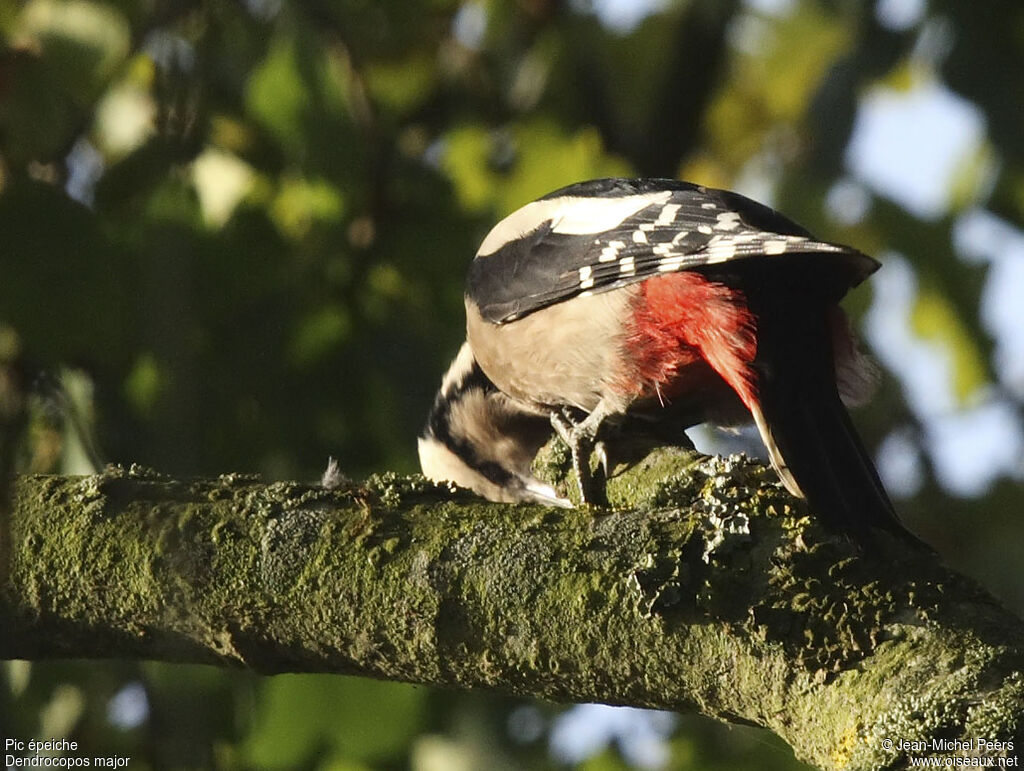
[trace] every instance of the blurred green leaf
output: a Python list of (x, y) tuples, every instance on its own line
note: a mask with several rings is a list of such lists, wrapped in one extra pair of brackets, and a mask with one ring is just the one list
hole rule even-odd
[(85, 706), (85, 696), (79, 687), (68, 684), (61, 684), (54, 691), (49, 702), (40, 713), (40, 734), (49, 737), (66, 737), (70, 735), (81, 717)]
[(469, 212), (480, 213), (486, 211), (493, 203), (498, 180), (497, 174), (489, 168), (489, 157), (491, 146), (490, 132), (478, 125), (467, 125), (451, 130), (445, 139), (444, 160), (444, 167), (454, 183), (460, 205)]
[(75, 134), (88, 119), (88, 110), (128, 54), (130, 42), (130, 30), (124, 17), (108, 5), (81, 0), (31, 0), (22, 7), (14, 24), (9, 45), (21, 53), (7, 64), (13, 70), (4, 78), (9, 88), (0, 100), (0, 134), (4, 141), (5, 151), (16, 162), (23, 163), (34, 158), (48, 158), (71, 143)]
[(591, 128), (569, 133), (550, 121), (535, 119), (516, 126), (511, 133), (489, 132), (477, 125), (463, 126), (451, 132), (446, 139), (444, 167), (451, 178), (463, 207), (471, 211), (493, 210), (498, 216), (504, 216), (525, 203), (558, 188), (583, 179), (629, 175), (629, 165), (623, 160), (609, 155), (604, 151), (600, 135)]
[(975, 204), (995, 177), (995, 170), (998, 164), (993, 148), (990, 144), (982, 143), (960, 160), (952, 180), (952, 184), (949, 194), (951, 210), (961, 211)]
[(423, 715), (425, 691), (408, 685), (336, 676), (310, 675), (281, 675), (265, 680), (259, 713), (245, 746), (246, 757), (257, 768), (295, 768), (307, 762), (315, 755), (331, 748), (349, 761), (377, 762), (397, 756), (418, 731)]
[(310, 84), (304, 79), (299, 60), (301, 54), (297, 41), (291, 35), (278, 35), (273, 38), (265, 60), (252, 72), (247, 89), (247, 101), (249, 109), (255, 118), (274, 134), (276, 139), (284, 145), (294, 145), (302, 138), (304, 121), (311, 107)]
[(632, 767), (630, 764), (626, 763), (616, 751), (612, 749), (606, 749), (600, 753), (589, 757), (577, 766), (579, 771), (629, 771)]
[(498, 198), (498, 212), (502, 217), (526, 203), (559, 187), (586, 179), (631, 175), (629, 164), (624, 160), (606, 153), (600, 134), (594, 128), (587, 128), (568, 133), (552, 121), (533, 120), (523, 123), (514, 133), (517, 158), (511, 173), (505, 175), (497, 186)]
[(360, 161), (360, 148), (356, 145), (349, 108), (351, 66), (341, 48), (318, 36), (298, 18), (290, 18), (272, 39), (265, 58), (250, 75), (246, 90), (246, 106), (256, 121), (266, 129), (283, 151), (290, 164), (321, 169), (327, 176), (344, 171)]
[(435, 57), (431, 52), (419, 51), (397, 61), (377, 61), (369, 63), (366, 68), (366, 77), (370, 92), (375, 101), (390, 111), (400, 114), (407, 114), (419, 107), (430, 98), (438, 80)]
[(768, 141), (777, 140), (780, 129), (799, 125), (830, 66), (845, 53), (852, 42), (850, 30), (840, 17), (826, 12), (820, 4), (813, 2), (800, 2), (793, 13), (784, 16), (775, 23), (750, 19), (736, 31), (737, 37), (743, 36), (737, 61), (724, 88), (719, 90), (706, 115), (706, 128), (711, 146), (733, 171), (738, 171), (751, 158), (763, 149)]
[(290, 354), (297, 365), (305, 366), (323, 359), (331, 350), (339, 347), (351, 334), (352, 322), (345, 309), (334, 306), (327, 306), (313, 311), (301, 320), (292, 340)]
[(272, 218), (284, 235), (294, 240), (300, 240), (308, 235), (313, 227), (319, 222), (338, 222), (344, 213), (344, 198), (340, 191), (325, 179), (305, 179), (288, 175), (282, 179), (280, 188), (270, 207)]
[(145, 416), (150, 415), (160, 396), (161, 392), (165, 386), (165, 377), (161, 372), (159, 364), (151, 353), (144, 353), (137, 359), (125, 381), (125, 396), (137, 412)]
[(90, 211), (48, 184), (19, 180), (0, 190), (0, 258), (5, 266), (0, 284), (0, 316), (18, 329), (32, 355), (57, 362), (88, 356), (91, 362), (122, 361), (126, 351), (115, 343), (132, 328), (132, 313), (124, 282), (110, 280), (116, 274), (129, 281), (134, 274), (122, 250), (110, 244)]
[(918, 293), (912, 313), (911, 321), (913, 330), (922, 337), (940, 345), (951, 358), (953, 373), (953, 391), (962, 404), (967, 404), (987, 382), (985, 359), (959, 317), (956, 310), (943, 295), (929, 288), (921, 288)]

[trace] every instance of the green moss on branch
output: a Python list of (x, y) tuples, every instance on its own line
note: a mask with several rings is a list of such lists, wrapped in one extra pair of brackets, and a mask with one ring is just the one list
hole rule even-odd
[(2, 590), (0, 653), (6, 657), (140, 657), (246, 666), (261, 672), (330, 671), (466, 688), (484, 687), (559, 701), (596, 701), (683, 710), (766, 726), (788, 740), (799, 756), (823, 768), (898, 768), (907, 755), (883, 743), (945, 737), (985, 738), (1024, 745), (1024, 626), (969, 580), (945, 570), (930, 556), (884, 540), (871, 558), (821, 531), (764, 467), (741, 458), (714, 459), (663, 449), (609, 483), (613, 511), (496, 505), (414, 479), (386, 475), (338, 490), (231, 475), (209, 480), (178, 481), (135, 467), (82, 478), (40, 477), (19, 479), (10, 524), (10, 573)]

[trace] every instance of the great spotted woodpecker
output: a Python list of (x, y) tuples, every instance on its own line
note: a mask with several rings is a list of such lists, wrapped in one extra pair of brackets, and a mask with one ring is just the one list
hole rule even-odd
[(834, 529), (858, 536), (874, 526), (902, 532), (894, 509), (840, 399), (860, 397), (870, 382), (870, 366), (861, 355), (838, 301), (879, 267), (877, 262), (853, 248), (821, 241), (778, 212), (738, 194), (667, 179), (601, 179), (571, 185), (528, 204), (502, 220), (485, 237), (469, 270), (466, 293), (467, 340), (449, 369), (418, 444), (423, 473), (433, 480), (451, 480), (492, 500), (570, 504), (530, 474), (530, 464), (539, 447), (556, 431), (570, 446), (584, 501), (601, 502), (604, 486), (590, 474), (591, 451), (616, 429), (647, 426), (651, 436), (684, 438), (683, 429), (705, 421), (727, 424), (753, 419), (782, 483)]

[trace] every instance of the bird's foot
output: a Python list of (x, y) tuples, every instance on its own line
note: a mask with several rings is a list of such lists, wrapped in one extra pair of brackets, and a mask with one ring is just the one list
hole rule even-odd
[[(598, 442), (596, 438), (601, 422), (600, 416), (595, 419), (596, 411), (581, 421), (576, 421), (568, 409), (551, 412), (550, 421), (555, 431), (570, 449), (572, 457), (573, 468), (576, 473), (580, 497), (583, 503), (596, 506), (607, 506), (608, 502), (605, 487), (607, 476), (607, 453), (603, 442)], [(590, 463), (591, 455), (594, 451), (598, 454), (599, 464), (596, 474), (591, 471)]]

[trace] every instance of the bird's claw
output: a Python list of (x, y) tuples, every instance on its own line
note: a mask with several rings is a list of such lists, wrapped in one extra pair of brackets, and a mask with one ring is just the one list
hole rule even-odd
[[(550, 421), (555, 431), (571, 451), (573, 467), (576, 473), (581, 502), (596, 506), (608, 506), (605, 488), (608, 462), (604, 443), (596, 441), (597, 430), (600, 424), (588, 418), (578, 422), (574, 420), (569, 411), (564, 409), (560, 412), (551, 412)], [(592, 472), (590, 466), (591, 454), (596, 451), (599, 461), (597, 473)]]

